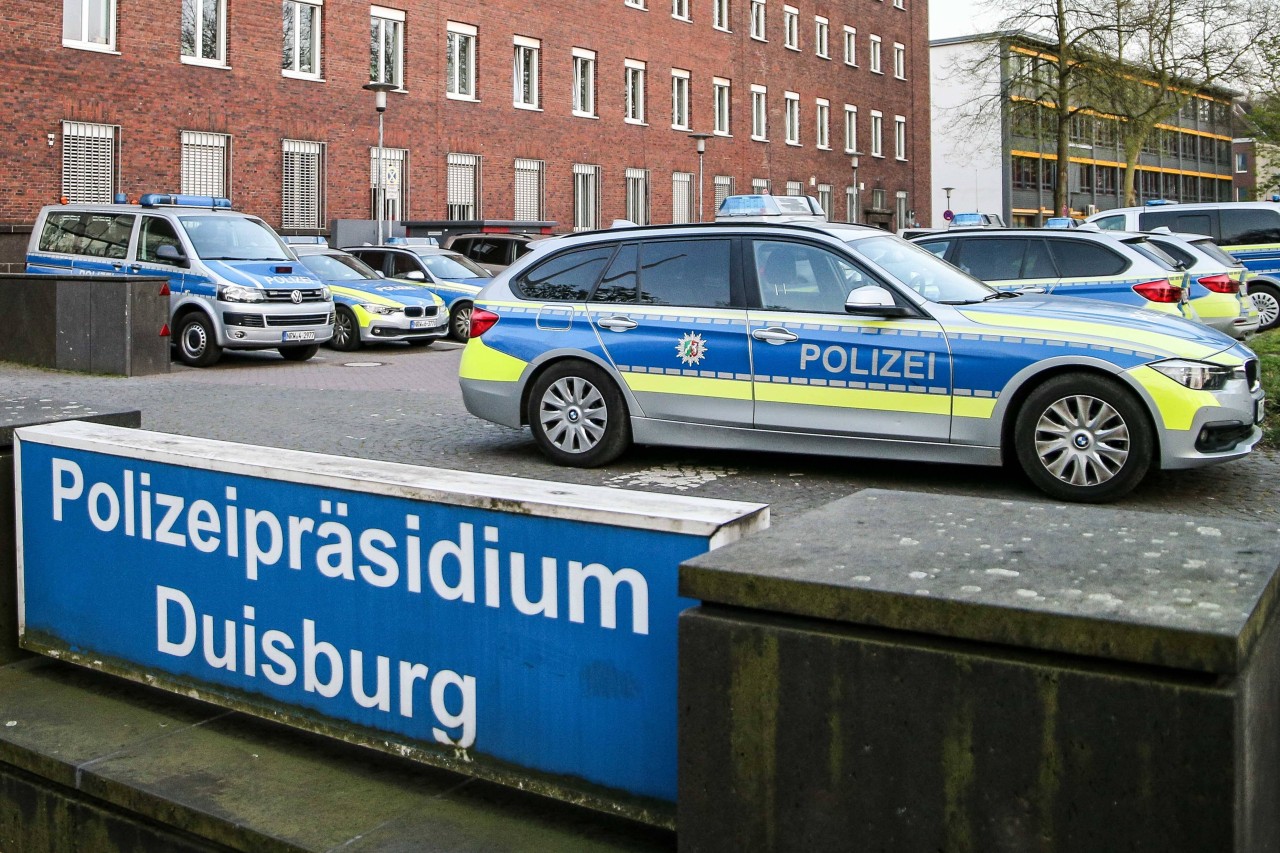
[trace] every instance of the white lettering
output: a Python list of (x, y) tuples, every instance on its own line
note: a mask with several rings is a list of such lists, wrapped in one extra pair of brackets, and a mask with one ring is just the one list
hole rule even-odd
[[(52, 461), (52, 474), (53, 520), (58, 521), (63, 521), (63, 502), (67, 500), (75, 501), (79, 499), (83, 492), (83, 476), (81, 468), (73, 461), (55, 458)], [(64, 475), (70, 475), (69, 481)]]
[(619, 584), (626, 582), (631, 588), (633, 631), (637, 634), (648, 634), (648, 595), (647, 584), (642, 574), (633, 569), (624, 568), (613, 574), (605, 565), (597, 563), (585, 565), (578, 561), (569, 561), (569, 619), (573, 622), (581, 623), (585, 622), (584, 589), (588, 577), (596, 580), (600, 590), (600, 623), (602, 627), (616, 629), (616, 595)]
[[(433, 728), (432, 732), (437, 742), (462, 748), (469, 748), (475, 742), (475, 678), (471, 676), (461, 676), (449, 670), (440, 670), (433, 679), (431, 686), (431, 701), (433, 713), (442, 725), (449, 728), (462, 727), (462, 733), (456, 740), (451, 738), (449, 733), (439, 728)], [(462, 701), (462, 706), (459, 712), (455, 714), (448, 712), (445, 691), (450, 686), (458, 688)]]
[[(317, 643), (315, 637), (315, 621), (307, 619), (303, 619), (303, 646), (304, 690), (317, 693), (330, 699), (342, 690), (344, 677), (342, 659), (336, 648), (330, 643), (323, 641)], [(322, 682), (317, 677), (316, 662), (319, 655), (324, 655), (329, 665), (329, 680)]]
[[(258, 580), (258, 565), (270, 566), (278, 562), (283, 550), (283, 535), (281, 526), (274, 513), (246, 508), (244, 512), (246, 576), (252, 580)], [(268, 547), (263, 549), (258, 535), (260, 526), (265, 526), (269, 533)]]
[[(193, 651), (196, 643), (196, 616), (191, 600), (181, 591), (163, 586), (157, 586), (157, 648), (159, 652), (178, 657), (185, 657)], [(176, 642), (171, 638), (169, 627), (169, 604), (177, 604), (183, 614), (183, 631), (181, 640)]]
[(172, 529), (179, 517), (185, 503), (185, 499), (179, 496), (164, 494), (155, 494), (155, 503), (166, 510), (155, 532), (155, 541), (180, 547), (186, 547), (186, 537), (179, 533), (174, 533)]
[[(94, 526), (102, 532), (111, 532), (118, 525), (120, 518), (120, 504), (119, 499), (114, 490), (105, 483), (98, 482), (91, 487), (88, 496), (88, 505), (90, 518)], [(104, 517), (100, 510), (100, 505), (104, 497), (109, 511)]]
[[(435, 543), (429, 552), (428, 569), (431, 582), (436, 594), (446, 600), (461, 600), (472, 604), (475, 600), (473, 525), (468, 523), (459, 523), (459, 543), (444, 539)], [(457, 585), (450, 586), (444, 578), (444, 561), (446, 557), (451, 557), (457, 562), (459, 574)]]

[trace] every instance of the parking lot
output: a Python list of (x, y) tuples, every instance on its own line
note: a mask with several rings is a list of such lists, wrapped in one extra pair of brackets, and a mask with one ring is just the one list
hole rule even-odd
[[(528, 432), (508, 429), (471, 417), (463, 407), (456, 377), (462, 346), (440, 342), (426, 349), (387, 344), (345, 354), (326, 349), (307, 363), (286, 363), (275, 352), (228, 354), (215, 367), (197, 369), (174, 364), (168, 375), (130, 378), (90, 376), (0, 364), (0, 397), (31, 396), (78, 403), (86, 408), (141, 409), (144, 428), (223, 440), (479, 472), (768, 503), (775, 522), (867, 487), (1004, 498), (1013, 501), (1046, 500), (1017, 473), (998, 469), (931, 464), (911, 464), (779, 454), (715, 452), (669, 448), (635, 448), (613, 464), (594, 470), (560, 468), (543, 459)], [(1280, 453), (1265, 448), (1240, 461), (1193, 471), (1154, 474), (1119, 505), (1132, 509), (1280, 523), (1280, 508), (1274, 498), (1280, 467)]]

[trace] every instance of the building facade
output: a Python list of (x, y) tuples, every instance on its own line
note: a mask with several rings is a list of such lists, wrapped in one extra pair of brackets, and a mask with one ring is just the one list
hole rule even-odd
[[(333, 219), (374, 219), (381, 186), (386, 220), (479, 219), (554, 219), (557, 232), (606, 226), (615, 218), (657, 223), (712, 219), (717, 201), (726, 194), (760, 191), (818, 196), (832, 219), (871, 221), (895, 228), (929, 214), (926, 182), (929, 176), (927, 6), (925, 0), (625, 0), (463, 3), (384, 0), (387, 6), (341, 0), (186, 0), (168, 5), (109, 0), (10, 0), (0, 7), (3, 137), (0, 153), (0, 226), (29, 224), (42, 204), (171, 191), (225, 196), (287, 233), (325, 233)], [(389, 83), (380, 156), (373, 82)], [(700, 164), (692, 131), (709, 133)]]
[[(933, 113), (933, 210), (941, 212), (946, 205), (946, 187), (950, 187), (952, 209), (1000, 213), (1009, 225), (1033, 226), (1065, 212), (1053, 210), (1057, 165), (1055, 116), (1049, 104), (1036, 101), (1030, 90), (1017, 84), (1035, 74), (1035, 65), (1052, 61), (1052, 45), (1024, 35), (992, 34), (931, 41)], [(1158, 126), (1141, 151), (1134, 183), (1139, 203), (1155, 199), (1186, 202), (1233, 199), (1232, 95), (1222, 89), (1197, 89), (1178, 115)], [(1124, 153), (1117, 129), (1118, 118), (1083, 109), (1070, 119), (1069, 215), (1082, 216), (1123, 205)], [(940, 215), (935, 215), (934, 226), (946, 226)]]

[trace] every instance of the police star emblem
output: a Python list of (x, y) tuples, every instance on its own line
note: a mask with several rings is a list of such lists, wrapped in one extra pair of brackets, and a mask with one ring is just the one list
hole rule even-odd
[(690, 331), (682, 336), (676, 345), (677, 355), (684, 364), (692, 366), (700, 364), (707, 352), (707, 345), (701, 335)]

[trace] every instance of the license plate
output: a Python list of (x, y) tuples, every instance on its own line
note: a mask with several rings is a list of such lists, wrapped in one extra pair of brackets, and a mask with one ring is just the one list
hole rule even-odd
[(315, 338), (315, 332), (312, 330), (304, 331), (287, 331), (283, 333), (282, 340), (286, 342), (299, 341), (313, 341)]
[(1254, 417), (1255, 424), (1262, 425), (1265, 414), (1265, 400), (1258, 400), (1255, 404), (1255, 419)]
[(432, 328), (436, 324), (434, 320), (409, 320), (409, 328), (412, 330)]

